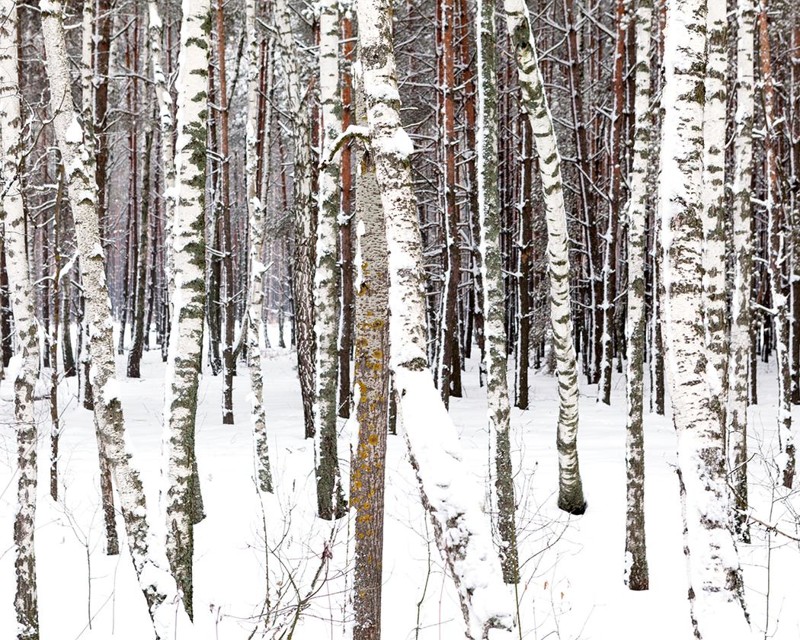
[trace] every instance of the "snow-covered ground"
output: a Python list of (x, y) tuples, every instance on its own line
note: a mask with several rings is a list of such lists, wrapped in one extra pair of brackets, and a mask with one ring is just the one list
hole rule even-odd
[[(647, 538), (651, 590), (633, 594), (623, 586), (625, 501), (625, 408), (623, 379), (615, 379), (612, 408), (595, 402), (595, 387), (582, 386), (579, 441), (581, 468), (589, 508), (585, 516), (569, 518), (555, 507), (557, 462), (555, 443), (557, 396), (554, 378), (533, 374), (531, 411), (513, 411), (520, 550), (523, 579), (516, 594), (521, 628), (496, 637), (543, 639), (679, 640), (691, 638), (675, 458), (675, 438), (669, 418), (646, 415)], [(345, 637), (353, 551), (346, 519), (333, 524), (314, 519), (313, 443), (303, 439), (302, 410), (293, 352), (271, 349), (265, 358), (265, 384), (270, 450), (278, 494), (260, 497), (255, 487), (246, 367), (240, 365), (235, 384), (236, 426), (221, 425), (221, 377), (205, 376), (201, 383), (197, 433), (198, 461), (207, 517), (195, 530), (195, 634), (190, 637), (205, 640), (293, 637), (298, 640)], [(41, 420), (39, 506), (37, 514), (36, 546), (42, 640), (112, 639), (149, 640), (154, 635), (125, 545), (117, 557), (105, 556), (92, 415), (77, 402), (75, 378), (63, 381), (59, 398), (65, 424), (60, 447), (61, 496), (56, 504), (48, 496), (49, 407), (43, 402), (36, 405)], [(402, 437), (389, 437), (383, 603), (383, 637), (387, 640), (463, 638), (463, 625), (455, 592), (445, 574), (422, 508)], [(788, 640), (800, 638), (800, 542), (754, 525), (752, 545), (740, 546), (752, 623), (757, 636)], [(164, 367), (156, 351), (145, 353), (141, 380), (120, 378), (128, 437), (136, 451), (135, 463), (142, 470), (151, 518), (157, 518)], [(800, 526), (792, 506), (800, 509), (800, 499), (772, 486), (769, 460), (776, 447), (773, 365), (761, 365), (760, 403), (751, 410), (751, 494), (755, 516), (798, 539)], [(0, 640), (14, 637), (14, 552), (12, 534), (16, 494), (15, 453), (10, 380), (0, 387), (0, 552)], [(484, 486), (488, 454), (484, 391), (478, 387), (476, 362), (468, 362), (464, 398), (451, 400), (451, 410), (478, 486)], [(349, 432), (342, 422), (340, 451), (346, 478)], [(326, 548), (333, 553), (329, 564), (322, 559)]]

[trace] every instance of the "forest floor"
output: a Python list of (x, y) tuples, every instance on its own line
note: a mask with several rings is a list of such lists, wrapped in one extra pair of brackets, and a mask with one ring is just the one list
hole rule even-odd
[[(669, 417), (646, 415), (646, 524), (651, 590), (631, 593), (623, 586), (625, 507), (625, 379), (616, 377), (611, 408), (595, 402), (595, 386), (581, 388), (579, 452), (588, 512), (572, 519), (556, 509), (557, 463), (555, 444), (557, 397), (555, 378), (544, 374), (532, 375), (531, 411), (512, 410), (523, 582), (516, 589), (520, 627), (503, 638), (582, 640), (688, 640), (691, 636), (678, 486), (675, 471), (675, 436)], [(265, 359), (266, 405), (276, 495), (259, 496), (254, 484), (246, 366), (240, 365), (235, 384), (236, 426), (221, 425), (221, 377), (203, 376), (197, 426), (198, 463), (207, 518), (195, 528), (195, 633), (190, 637), (205, 640), (243, 640), (250, 638), (338, 639), (347, 636), (345, 595), (352, 582), (353, 550), (346, 519), (333, 524), (314, 518), (313, 441), (304, 440), (299, 387), (293, 353), (273, 348)], [(51, 501), (48, 490), (49, 405), (36, 403), (41, 424), (36, 548), (42, 640), (150, 640), (153, 632), (124, 541), (120, 556), (106, 557), (97, 476), (97, 454), (92, 416), (77, 401), (76, 378), (64, 380), (59, 395), (62, 417), (59, 501)], [(382, 636), (386, 640), (455, 640), (464, 637), (459, 607), (424, 516), (402, 436), (392, 436), (388, 445)], [(750, 613), (756, 638), (800, 639), (800, 543), (755, 525), (752, 545), (740, 545)], [(127, 434), (145, 483), (150, 518), (158, 518), (164, 367), (156, 350), (145, 353), (141, 380), (121, 379)], [(760, 365), (760, 403), (751, 409), (751, 496), (756, 518), (798, 538), (800, 498), (774, 486), (771, 460), (776, 447), (773, 365)], [(13, 521), (16, 497), (16, 448), (13, 426), (13, 383), (7, 378), (0, 388), (0, 639), (13, 638), (15, 626)], [(485, 491), (488, 456), (484, 390), (478, 387), (477, 361), (467, 362), (463, 398), (452, 399), (451, 412), (460, 431), (476, 490)], [(346, 479), (350, 432), (341, 420), (340, 454)]]

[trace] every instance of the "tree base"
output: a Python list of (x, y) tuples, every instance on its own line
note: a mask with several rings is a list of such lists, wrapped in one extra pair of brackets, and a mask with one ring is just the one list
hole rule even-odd
[(589, 504), (581, 498), (579, 500), (575, 500), (568, 498), (562, 498), (560, 497), (558, 501), (558, 508), (572, 515), (583, 515), (586, 511)]

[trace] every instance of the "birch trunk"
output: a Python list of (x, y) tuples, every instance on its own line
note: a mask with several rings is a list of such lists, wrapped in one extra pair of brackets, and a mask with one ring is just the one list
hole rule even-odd
[[(315, 388), (314, 363), (314, 329), (313, 296), (314, 270), (314, 206), (312, 190), (311, 137), (307, 98), (302, 89), (299, 63), (301, 58), (292, 33), (291, 18), (286, 0), (275, 0), (273, 11), (281, 62), (288, 100), (288, 113), (291, 120), (291, 132), (294, 156), (293, 198), (294, 238), (294, 257), (292, 287), (298, 368), (303, 402), (305, 433), (306, 438), (314, 436), (314, 422), (313, 401)], [(331, 518), (327, 507), (325, 517)]]
[(708, 1), (707, 26), (707, 58), (703, 130), (704, 146), (703, 187), (704, 277), (706, 336), (711, 367), (709, 371), (715, 407), (719, 412), (724, 425), (727, 388), (727, 321), (725, 210), (725, 157), (727, 92), (726, 83), (728, 59), (727, 50), (727, 0)]
[(318, 510), (320, 517), (329, 519), (343, 517), (347, 511), (339, 474), (337, 438), (338, 325), (340, 309), (337, 260), (338, 219), (340, 212), (340, 173), (337, 160), (328, 157), (336, 140), (341, 134), (338, 55), (339, 45), (339, 16), (337, 0), (324, 0), (320, 5), (320, 38), (319, 53), (321, 120), (321, 157), (323, 164), (320, 168), (318, 180), (318, 213), (316, 245), (316, 266), (314, 278), (314, 312), (316, 344), (315, 386), (315, 458)]
[(418, 476), (423, 503), (431, 518), (438, 547), (453, 578), (461, 603), (468, 639), (483, 638), (490, 627), (510, 628), (512, 618), (503, 596), (502, 577), (488, 524), (469, 480), (469, 474), (463, 462), (456, 430), (434, 385), (428, 362), (421, 244), (416, 202), (412, 189), (409, 155), (414, 151), (411, 142), (401, 124), (392, 37), (392, 14), (388, 0), (359, 0), (357, 4), (360, 56), (366, 102), (370, 149), (375, 165), (386, 222), (390, 284), (390, 359), (398, 401), (398, 413), (403, 425), (410, 458)]
[(735, 498), (737, 528), (744, 539), (748, 538), (745, 522), (748, 503), (747, 464), (747, 439), (749, 387), (749, 367), (751, 356), (751, 311), (750, 306), (753, 263), (752, 215), (751, 200), (753, 149), (752, 135), (754, 112), (754, 47), (755, 9), (753, 0), (738, 0), (737, 15), (736, 109), (735, 120), (732, 227), (733, 232), (734, 272), (731, 302), (730, 357), (729, 369), (730, 373), (727, 418), (729, 452), (731, 457), (731, 484)]
[(630, 590), (645, 590), (649, 588), (649, 577), (646, 550), (644, 496), (644, 448), (643, 415), (644, 365), (646, 336), (645, 325), (645, 263), (647, 255), (647, 224), (650, 169), (651, 130), (653, 123), (650, 101), (652, 96), (650, 59), (653, 0), (638, 0), (635, 15), (636, 40), (635, 97), (635, 132), (627, 229), (628, 255), (628, 280), (626, 334), (628, 356), (626, 360), (627, 423), (626, 456), (627, 491), (625, 581)]
[(22, 198), (20, 169), (22, 146), (20, 131), (22, 122), (17, 50), (18, 36), (17, 8), (15, 0), (3, 0), (0, 6), (4, 20), (0, 28), (0, 142), (4, 183), (2, 202), (5, 253), (14, 323), (21, 356), (21, 365), (14, 381), (15, 396), (14, 413), (17, 447), (18, 487), (14, 531), (16, 586), (14, 602), (17, 621), (16, 636), (18, 640), (39, 640), (38, 600), (34, 547), (37, 480), (37, 429), (34, 411), (34, 391), (39, 371), (39, 346), (32, 285), (30, 280), (26, 252), (25, 212)]
[(82, 269), (91, 357), (91, 384), (94, 390), (94, 410), (102, 455), (109, 461), (117, 489), (133, 564), (159, 640), (173, 638), (175, 625), (189, 626), (174, 579), (164, 568), (166, 562), (160, 542), (151, 538), (146, 517), (147, 510), (142, 483), (125, 445), (124, 422), (115, 368), (112, 321), (104, 267), (104, 255), (100, 242), (97, 206), (94, 182), (94, 156), (86, 153), (83, 128), (71, 100), (71, 82), (65, 43), (62, 5), (58, 2), (40, 3), (43, 37), (47, 59), (46, 69), (49, 82), (53, 125), (64, 165), (68, 197), (75, 222), (75, 233)]
[(164, 497), (167, 520), (167, 553), (173, 573), (182, 592), (189, 617), (193, 617), (193, 525), (202, 519), (202, 508), (197, 499), (199, 492), (195, 454), (195, 426), (198, 384), (202, 369), (205, 293), (204, 203), (207, 125), (207, 73), (209, 57), (210, 0), (184, 0), (179, 58), (177, 127), (174, 229), (174, 272), (175, 284), (171, 334), (166, 375), (165, 423), (164, 442), (168, 489)]
[(583, 494), (577, 451), (578, 409), (578, 381), (576, 357), (573, 338), (573, 325), (570, 310), (570, 288), (569, 242), (559, 154), (551, 115), (546, 98), (527, 6), (523, 0), (505, 0), (508, 29), (516, 55), (521, 91), (521, 99), (530, 120), (538, 153), (547, 225), (548, 242), (547, 247), (550, 281), (551, 321), (559, 389), (559, 411), (557, 437), (557, 446), (559, 458), (559, 490), (558, 505), (562, 510), (578, 515), (585, 512), (586, 504)]
[(503, 279), (503, 260), (500, 247), (501, 228), (497, 171), (498, 157), (496, 63), (495, 58), (495, 0), (478, 0), (477, 45), (477, 114), (478, 120), (476, 140), (478, 209), (480, 234), (479, 243), (479, 254), (482, 282), (485, 346), (487, 365), (487, 392), (490, 447), (490, 463), (494, 465), (493, 511), (501, 541), (501, 559), (504, 582), (512, 584), (519, 582), (519, 571), (516, 536), (514, 487), (510, 435), (510, 409), (507, 378), (505, 298)]
[[(250, 241), (250, 276), (247, 315), (247, 361), (250, 375), (251, 391), (251, 419), (254, 435), (256, 473), (259, 490), (272, 493), (273, 488), (269, 458), (264, 399), (260, 336), (262, 320), (264, 274), (267, 267), (262, 263), (265, 229), (264, 198), (259, 197), (258, 170), (259, 137), (263, 137), (262, 146), (268, 151), (264, 154), (265, 164), (262, 174), (264, 182), (268, 182), (270, 149), (269, 126), (259, 129), (259, 45), (256, 32), (256, 0), (246, 0), (247, 108), (246, 139), (246, 165), (245, 170)], [(270, 96), (271, 79), (271, 60), (267, 60), (265, 95)], [(267, 99), (265, 123), (271, 123), (271, 103)]]
[(742, 579), (737, 550), (730, 527), (729, 495), (726, 480), (722, 422), (714, 406), (713, 386), (708, 380), (710, 367), (702, 314), (698, 312), (704, 298), (703, 275), (703, 126), (706, 38), (706, 3), (693, 0), (674, 0), (668, 7), (665, 46), (665, 84), (663, 94), (664, 111), (659, 198), (661, 214), (663, 280), (665, 291), (662, 319), (666, 352), (665, 365), (678, 441), (678, 458), (689, 581), (689, 603), (695, 635), (698, 640), (715, 640), (750, 637), (749, 623), (744, 607)]
[(148, 34), (155, 92), (158, 109), (158, 120), (160, 136), (160, 154), (164, 188), (164, 241), (166, 246), (164, 267), (167, 286), (167, 297), (171, 305), (174, 289), (173, 262), (174, 230), (175, 188), (174, 127), (172, 107), (172, 100), (163, 66), (163, 24), (159, 13), (158, 4), (155, 0), (148, 0), (149, 15)]

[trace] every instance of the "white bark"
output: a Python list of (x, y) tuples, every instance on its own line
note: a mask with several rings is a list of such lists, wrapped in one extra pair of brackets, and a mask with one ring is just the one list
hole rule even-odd
[(586, 508), (580, 476), (577, 448), (578, 414), (578, 379), (571, 313), (570, 288), (569, 242), (559, 154), (551, 115), (546, 98), (527, 6), (523, 0), (505, 0), (507, 23), (517, 61), (522, 102), (530, 119), (539, 159), (548, 237), (547, 249), (550, 280), (551, 318), (560, 400), (557, 436), (557, 444), (559, 459), (559, 507), (569, 513), (582, 514)]
[(645, 266), (647, 246), (647, 223), (649, 187), (651, 132), (653, 121), (650, 101), (652, 96), (650, 59), (652, 11), (652, 0), (638, 0), (635, 17), (636, 38), (635, 99), (635, 134), (631, 175), (627, 231), (628, 279), (626, 333), (628, 356), (626, 360), (626, 395), (627, 399), (626, 454), (627, 491), (625, 583), (633, 590), (648, 589), (649, 581), (646, 550), (644, 496), (643, 388), (645, 345)]
[(202, 365), (205, 296), (204, 203), (207, 125), (207, 73), (209, 57), (210, 0), (184, 0), (179, 58), (176, 160), (173, 263), (175, 283), (172, 307), (169, 353), (165, 379), (166, 395), (164, 413), (164, 450), (167, 485), (165, 501), (167, 523), (167, 553), (173, 573), (184, 596), (187, 612), (192, 616), (192, 582), (193, 524), (203, 518), (199, 504), (194, 445), (197, 392)]
[(672, 0), (668, 6), (665, 46), (665, 86), (663, 92), (664, 115), (661, 154), (660, 202), (665, 298), (662, 316), (666, 353), (665, 364), (678, 440), (678, 460), (684, 516), (685, 550), (688, 565), (690, 609), (696, 637), (700, 640), (718, 640), (750, 637), (750, 627), (744, 609), (742, 580), (737, 550), (731, 531), (722, 424), (714, 405), (714, 390), (709, 380), (709, 362), (702, 317), (698, 312), (704, 296), (702, 207), (703, 187), (703, 95), (706, 43), (706, 4), (690, 0)]
[(510, 407), (507, 378), (505, 297), (500, 239), (501, 228), (497, 169), (498, 161), (497, 100), (495, 51), (495, 15), (494, 0), (478, 0), (477, 49), (477, 128), (476, 135), (478, 211), (479, 219), (479, 257), (482, 280), (487, 386), (488, 418), (490, 441), (490, 460), (494, 467), (493, 507), (501, 540), (501, 558), (505, 583), (518, 583), (519, 574), (515, 519), (515, 506), (513, 469), (510, 452)]
[[(245, 6), (246, 18), (247, 106), (246, 139), (246, 164), (245, 169), (250, 247), (249, 261), (250, 273), (247, 314), (247, 357), (251, 387), (251, 420), (254, 436), (256, 475), (260, 491), (273, 492), (269, 455), (264, 402), (260, 333), (262, 322), (263, 294), (263, 283), (266, 267), (263, 263), (265, 220), (265, 203), (260, 196), (257, 178), (259, 136), (265, 136), (264, 147), (269, 150), (270, 102), (265, 100), (267, 112), (264, 130), (258, 130), (259, 76), (259, 45), (256, 29), (256, 0), (247, 0)], [(271, 84), (271, 61), (266, 61), (270, 67), (266, 70), (267, 84)], [(267, 161), (263, 175), (269, 176), (269, 165)], [(269, 151), (263, 157), (269, 159)]]
[(747, 482), (747, 409), (749, 394), (749, 372), (751, 344), (751, 321), (750, 300), (752, 281), (752, 214), (750, 196), (752, 180), (753, 147), (752, 134), (754, 111), (754, 48), (755, 8), (752, 0), (738, 0), (737, 20), (736, 103), (735, 123), (732, 220), (733, 230), (734, 270), (731, 304), (729, 403), (727, 412), (728, 426), (728, 447), (732, 458), (730, 466), (736, 506), (740, 511), (737, 517), (740, 528), (746, 519), (742, 511), (746, 509), (748, 501)]
[[(340, 173), (337, 158), (330, 157), (332, 148), (341, 132), (338, 55), (339, 47), (339, 23), (338, 0), (323, 0), (320, 4), (320, 40), (319, 51), (321, 122), (321, 165), (318, 178), (318, 213), (316, 235), (316, 266), (314, 278), (314, 312), (316, 347), (314, 426), (318, 501), (321, 507), (332, 499), (336, 503), (343, 500), (337, 463), (329, 458), (336, 455), (337, 420), (338, 338), (340, 302), (337, 256), (338, 219), (340, 212)], [(344, 510), (337, 505), (335, 515), (344, 515)], [(336, 470), (333, 474), (328, 470), (331, 466)]]
[(167, 249), (165, 256), (165, 273), (168, 289), (168, 298), (171, 302), (174, 289), (173, 264), (175, 191), (174, 125), (172, 109), (172, 100), (163, 66), (163, 23), (159, 13), (158, 4), (155, 0), (148, 0), (148, 36), (159, 122), (161, 167), (164, 185), (164, 215), (165, 245)]
[(144, 492), (138, 472), (131, 463), (131, 455), (125, 448), (124, 422), (115, 368), (111, 313), (104, 267), (104, 253), (100, 243), (94, 181), (94, 157), (86, 152), (83, 127), (72, 103), (70, 78), (63, 26), (63, 9), (60, 2), (40, 2), (43, 37), (47, 59), (46, 69), (50, 87), (53, 126), (64, 166), (68, 198), (75, 222), (75, 234), (81, 261), (92, 361), (90, 374), (94, 395), (95, 416), (101, 444), (111, 465), (127, 535), (132, 559), (158, 638), (162, 640), (173, 637), (176, 624), (184, 629), (189, 627), (179, 593), (171, 576), (164, 568), (167, 562), (161, 541), (150, 536)]
[(704, 305), (710, 365), (709, 376), (712, 381), (715, 406), (724, 420), (727, 384), (727, 320), (725, 213), (725, 160), (727, 95), (726, 82), (728, 60), (727, 51), (727, 1), (708, 1), (707, 26), (707, 58), (703, 130), (704, 146), (703, 228), (705, 241), (703, 262), (705, 269), (703, 283), (705, 295)]
[(402, 423), (411, 460), (419, 479), (422, 499), (433, 523), (437, 544), (452, 576), (460, 599), (469, 638), (480, 639), (490, 626), (511, 627), (512, 616), (504, 597), (499, 561), (493, 546), (486, 516), (482, 513), (477, 491), (469, 480), (469, 473), (464, 464), (456, 430), (434, 384), (427, 357), (421, 242), (409, 162), (412, 144), (401, 124), (391, 30), (391, 13), (388, 0), (359, 0), (357, 4), (359, 31), (359, 51), (366, 102), (370, 145), (385, 214), (390, 280), (390, 360), (398, 402), (398, 416)]
[(21, 159), (21, 108), (17, 48), (18, 26), (16, 1), (2, 0), (0, 7), (4, 19), (0, 27), (0, 122), (3, 184), (2, 199), (3, 230), (10, 295), (18, 346), (21, 353), (21, 364), (14, 381), (15, 397), (14, 411), (18, 460), (18, 488), (14, 530), (16, 589), (14, 602), (17, 620), (16, 637), (20, 640), (39, 640), (38, 602), (34, 544), (37, 480), (37, 429), (34, 411), (34, 391), (39, 371), (39, 344), (32, 286), (29, 276), (26, 252), (25, 216), (19, 171)]

